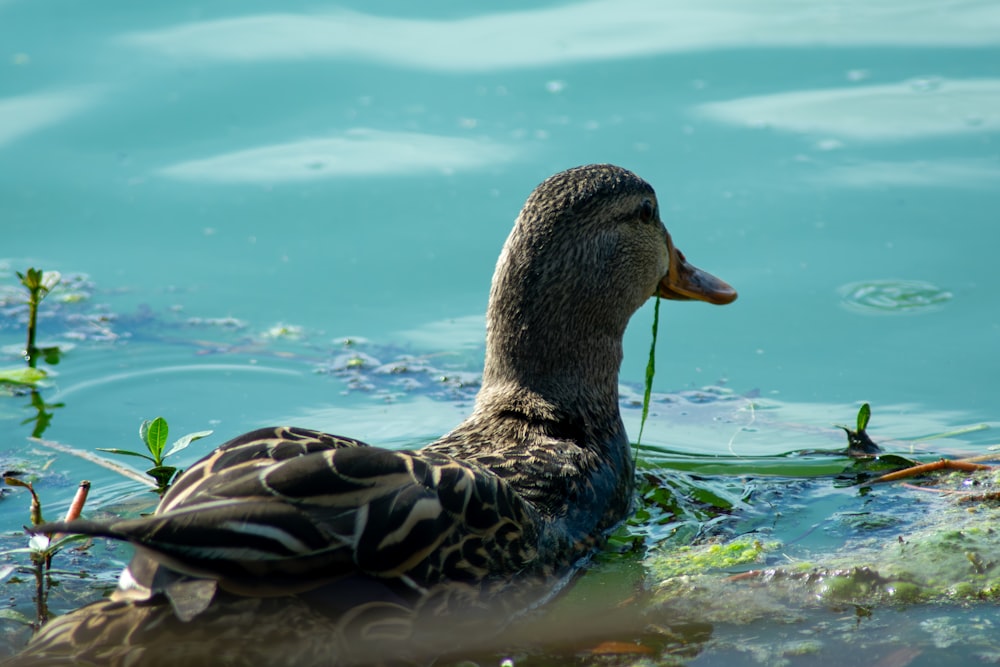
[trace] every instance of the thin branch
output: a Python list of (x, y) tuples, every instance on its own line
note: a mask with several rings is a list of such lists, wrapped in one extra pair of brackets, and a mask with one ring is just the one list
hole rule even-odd
[(866, 483), (871, 484), (904, 479), (939, 470), (958, 470), (968, 472), (993, 469), (992, 466), (965, 461), (942, 459), (938, 461), (914, 466), (882, 475)]

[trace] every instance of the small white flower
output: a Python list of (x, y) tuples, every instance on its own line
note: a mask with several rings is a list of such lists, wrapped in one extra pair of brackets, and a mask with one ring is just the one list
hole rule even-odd
[(29, 547), (32, 551), (39, 552), (44, 552), (49, 548), (51, 541), (48, 535), (36, 534), (29, 539)]

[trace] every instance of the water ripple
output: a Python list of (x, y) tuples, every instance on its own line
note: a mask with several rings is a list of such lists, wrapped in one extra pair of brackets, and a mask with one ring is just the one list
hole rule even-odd
[(939, 308), (953, 297), (952, 293), (927, 282), (915, 280), (898, 280), (888, 279), (856, 282), (845, 285), (839, 289), (843, 305), (849, 309), (867, 313), (887, 313), (891, 314), (925, 312)]

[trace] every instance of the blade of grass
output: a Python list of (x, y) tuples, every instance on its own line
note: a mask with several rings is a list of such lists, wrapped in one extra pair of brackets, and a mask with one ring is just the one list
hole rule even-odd
[(939, 433), (927, 435), (904, 438), (900, 438), (901, 441), (922, 441), (945, 438), (951, 438), (985, 430), (989, 430), (991, 426), (985, 423), (970, 425)]
[(652, 385), (655, 372), (655, 353), (658, 328), (658, 317), (660, 301), (660, 297), (657, 296), (655, 302), (652, 329), (652, 339), (645, 377), (645, 383), (641, 417), (640, 428), (635, 447), (635, 458), (634, 463), (637, 463), (638, 452), (645, 426), (648, 416)]
[(869, 403), (865, 402), (860, 408), (857, 417), (857, 432), (860, 433), (866, 430), (868, 424), (871, 416), (871, 409)]
[(34, 437), (29, 439), (36, 443), (59, 452), (73, 455), (117, 473), (151, 488), (156, 488), (155, 482), (134, 469), (105, 458), (77, 448), (57, 442)]
[(155, 465), (156, 461), (152, 457), (138, 452), (134, 452), (130, 450), (126, 450), (114, 448), (95, 448), (99, 451), (121, 455), (125, 455), (143, 458), (154, 463)]

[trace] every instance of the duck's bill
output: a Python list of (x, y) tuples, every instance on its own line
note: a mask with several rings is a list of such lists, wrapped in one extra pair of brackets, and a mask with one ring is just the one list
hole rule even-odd
[(719, 305), (729, 304), (737, 298), (737, 292), (729, 284), (709, 273), (689, 264), (681, 251), (671, 247), (671, 257), (669, 273), (661, 279), (657, 293), (662, 298), (677, 300), (698, 300)]

